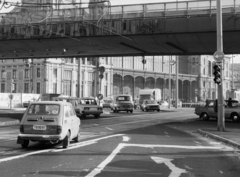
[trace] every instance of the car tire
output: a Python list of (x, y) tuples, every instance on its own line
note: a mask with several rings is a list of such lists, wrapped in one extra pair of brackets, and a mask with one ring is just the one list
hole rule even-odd
[(133, 110), (131, 110), (130, 113), (133, 113)]
[(93, 116), (96, 118), (100, 118), (100, 116), (101, 115), (97, 114)]
[(68, 132), (64, 139), (63, 140), (62, 145), (63, 143), (63, 148), (67, 148), (69, 146), (70, 142), (70, 133), (68, 130)]
[(79, 129), (77, 136), (73, 139), (75, 142), (79, 142), (80, 140), (80, 126)]
[(202, 113), (200, 116), (201, 119), (205, 120), (209, 120), (209, 115), (206, 113)]
[(232, 121), (235, 122), (239, 122), (240, 121), (240, 117), (237, 113), (233, 113), (231, 116)]
[(29, 144), (29, 140), (23, 140), (23, 142), (21, 144), (22, 148), (27, 148)]
[(156, 111), (159, 112), (160, 112), (160, 108), (159, 110)]

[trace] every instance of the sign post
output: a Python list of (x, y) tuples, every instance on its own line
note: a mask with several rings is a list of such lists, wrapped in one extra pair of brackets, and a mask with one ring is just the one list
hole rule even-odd
[(103, 95), (102, 94), (98, 94), (97, 97), (99, 101), (99, 106), (100, 104), (100, 100), (104, 99), (103, 98)]

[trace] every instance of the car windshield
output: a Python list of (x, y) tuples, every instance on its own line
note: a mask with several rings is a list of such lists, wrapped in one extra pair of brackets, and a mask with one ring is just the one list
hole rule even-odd
[(32, 104), (28, 110), (28, 114), (41, 115), (49, 114), (51, 115), (55, 115), (59, 114), (60, 110), (60, 106), (59, 105), (51, 104)]
[(130, 101), (130, 96), (119, 96), (115, 99), (118, 101)]
[(81, 101), (80, 99), (80, 104), (86, 104), (93, 105), (97, 105), (97, 104), (96, 100), (92, 99), (82, 99)]

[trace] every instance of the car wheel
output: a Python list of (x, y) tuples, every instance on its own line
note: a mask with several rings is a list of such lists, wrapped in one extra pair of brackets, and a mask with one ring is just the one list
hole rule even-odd
[(96, 118), (100, 118), (100, 115), (98, 114), (93, 116)]
[(67, 135), (65, 137), (65, 139), (64, 137), (62, 144), (63, 142), (63, 148), (67, 148), (69, 146), (70, 142), (70, 132), (68, 131)]
[(129, 111), (125, 111), (128, 113), (129, 113)]
[(231, 116), (232, 121), (235, 122), (239, 122), (240, 121), (240, 117), (237, 113), (233, 113)]
[(131, 110), (130, 113), (133, 113), (133, 110)]
[(159, 112), (160, 112), (160, 110), (156, 110)]
[(202, 113), (200, 117), (201, 119), (205, 120), (209, 120), (209, 117), (207, 113)]
[(80, 140), (80, 126), (79, 129), (77, 136), (73, 139), (75, 142), (79, 142)]
[(23, 142), (21, 144), (22, 148), (27, 148), (29, 144), (29, 140), (23, 140)]

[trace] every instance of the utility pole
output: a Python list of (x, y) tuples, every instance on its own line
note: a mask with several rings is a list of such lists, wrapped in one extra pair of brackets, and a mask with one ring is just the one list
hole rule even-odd
[(233, 64), (234, 64), (233, 60), (235, 56), (232, 55), (232, 91), (233, 93), (234, 87), (234, 65)]
[(223, 94), (223, 87), (225, 83), (224, 82), (224, 74), (223, 70), (224, 62), (223, 45), (223, 40), (222, 23), (222, 4), (221, 0), (217, 0), (217, 52), (218, 52), (222, 54), (221, 67), (221, 84), (218, 85), (218, 131), (225, 131), (225, 117), (224, 112), (225, 114), (224, 106), (223, 101), (224, 103)]
[(171, 59), (169, 56), (169, 102), (168, 107), (170, 110), (171, 106)]

